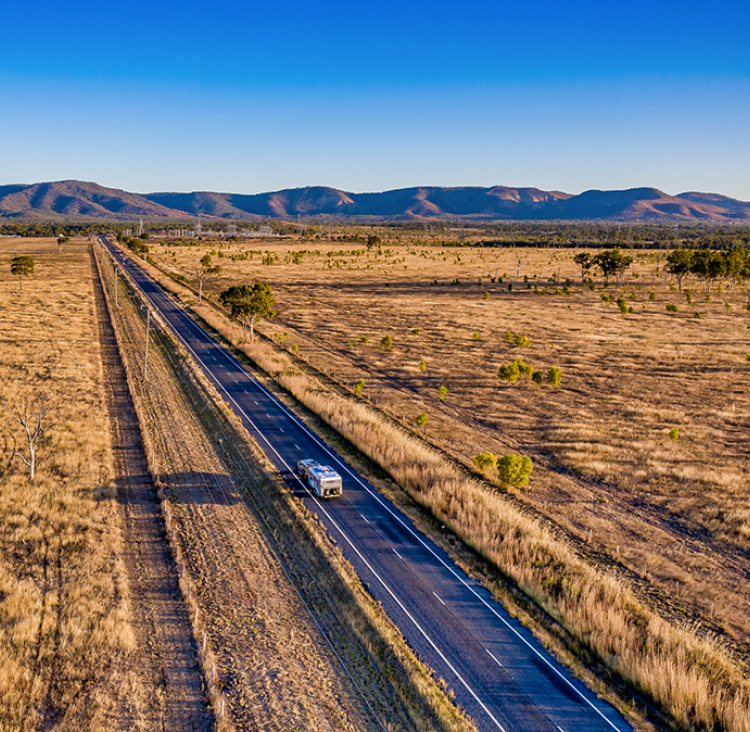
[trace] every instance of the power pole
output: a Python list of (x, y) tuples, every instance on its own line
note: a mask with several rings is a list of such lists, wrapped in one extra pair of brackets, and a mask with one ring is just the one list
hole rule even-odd
[(149, 334), (150, 328), (150, 308), (147, 307), (146, 335), (145, 336), (144, 360), (143, 373), (143, 381), (145, 382), (147, 379), (148, 357)]

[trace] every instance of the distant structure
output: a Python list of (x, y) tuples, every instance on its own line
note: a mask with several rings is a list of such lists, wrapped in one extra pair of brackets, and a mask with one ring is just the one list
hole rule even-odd
[(143, 232), (143, 220), (141, 219), (140, 218), (139, 223), (138, 237), (142, 236)]

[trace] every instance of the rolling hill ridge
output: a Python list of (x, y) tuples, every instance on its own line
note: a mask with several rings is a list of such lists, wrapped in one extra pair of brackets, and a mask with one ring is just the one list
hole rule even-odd
[(590, 190), (577, 195), (534, 188), (490, 187), (417, 187), (370, 193), (352, 193), (328, 187), (305, 187), (251, 195), (213, 192), (166, 192), (139, 194), (101, 186), (95, 183), (70, 180), (29, 185), (0, 185), (0, 221), (69, 221), (98, 219), (115, 220), (184, 220), (198, 218), (237, 220), (322, 217), (360, 217), (399, 220), (446, 219), (509, 220), (582, 220), (659, 221), (706, 220), (729, 222), (750, 221), (750, 203), (713, 193), (688, 192), (673, 196), (654, 188), (640, 188), (610, 191)]

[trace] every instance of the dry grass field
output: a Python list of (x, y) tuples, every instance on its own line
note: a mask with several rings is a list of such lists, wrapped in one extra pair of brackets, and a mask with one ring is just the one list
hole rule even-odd
[[(54, 240), (0, 239), (0, 441), (3, 451), (0, 472), (0, 729), (5, 732), (47, 730), (143, 730), (141, 711), (153, 703), (154, 681), (145, 675), (139, 661), (122, 552), (121, 514), (115, 496), (111, 430), (106, 409), (89, 246), (86, 241), (69, 242), (60, 253)], [(12, 409), (30, 399), (35, 405), (41, 395), (49, 407), (46, 431), (39, 442), (36, 480), (31, 484), (26, 466), (13, 453), (13, 447), (29, 457), (20, 426), (12, 420)], [(23, 254), (35, 257), (35, 273), (22, 284), (10, 275), (10, 258)]]
[[(535, 461), (531, 484), (513, 500), (552, 521), (582, 556), (612, 567), (640, 599), (666, 619), (705, 632), (716, 633), (734, 648), (729, 654), (747, 659), (746, 646), (750, 635), (748, 470), (745, 440), (750, 410), (747, 292), (723, 282), (707, 296), (695, 281), (688, 284), (694, 303), (668, 285), (657, 253), (639, 252), (624, 286), (582, 288), (573, 250), (450, 248), (384, 243), (381, 253), (367, 252), (360, 243), (256, 242), (223, 244), (222, 274), (206, 288), (215, 294), (230, 284), (267, 280), (276, 294), (279, 316), (260, 328), (284, 348), (351, 389), (364, 379), (362, 396), (468, 467), (477, 452), (523, 453)], [(511, 384), (497, 379), (498, 366), (520, 357), (544, 373), (552, 366), (561, 368), (563, 381), (557, 389), (522, 378)], [(208, 249), (156, 245), (151, 254), (166, 269), (190, 277), (193, 266)], [(603, 301), (602, 294), (624, 295), (633, 312), (623, 315), (614, 301)], [(528, 347), (506, 341), (507, 332), (528, 338)], [(422, 412), (429, 414), (427, 425), (417, 428), (413, 420)], [(378, 343), (390, 334), (393, 350), (382, 351)], [(678, 304), (679, 313), (668, 314), (666, 303)], [(701, 723), (688, 709), (681, 718)], [(737, 706), (733, 730), (744, 715)]]

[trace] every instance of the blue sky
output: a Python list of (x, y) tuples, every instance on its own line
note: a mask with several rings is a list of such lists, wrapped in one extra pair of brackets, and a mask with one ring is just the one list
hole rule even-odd
[(31, 6), (9, 3), (0, 17), (0, 184), (76, 178), (140, 192), (201, 189), (249, 193), (303, 185), (328, 185), (358, 192), (416, 185), (491, 185), (528, 186), (577, 192), (591, 188), (659, 187), (671, 193), (704, 189), (750, 201), (750, 56), (748, 3), (647, 2), (447, 1), (358, 2), (126, 2), (117, 4), (76, 0), (64, 3), (39, 0)]

